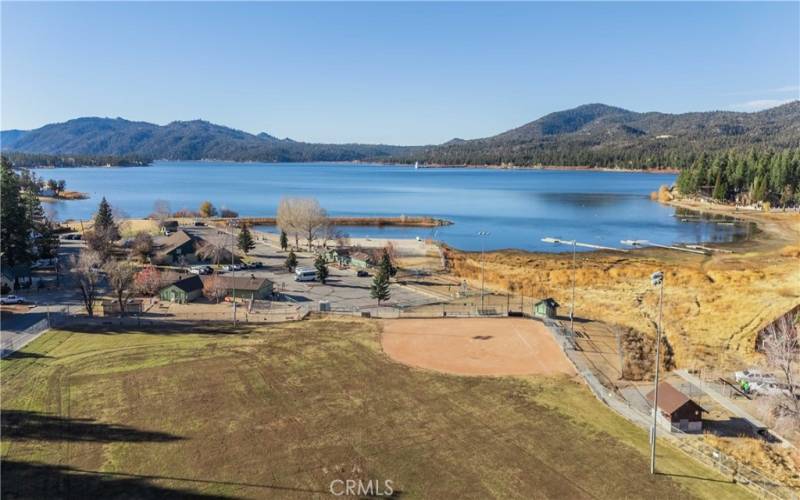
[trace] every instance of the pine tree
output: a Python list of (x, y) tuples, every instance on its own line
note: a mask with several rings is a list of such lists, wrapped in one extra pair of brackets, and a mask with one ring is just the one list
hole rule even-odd
[(384, 249), (382, 254), (381, 261), (379, 266), (381, 271), (386, 273), (386, 275), (391, 277), (395, 276), (397, 272), (397, 268), (393, 265), (391, 257), (386, 249)]
[(324, 285), (329, 275), (329, 271), (326, 264), (324, 257), (322, 255), (318, 255), (316, 259), (314, 264), (316, 269), (317, 279)]
[(30, 225), (23, 202), (21, 198), (19, 177), (11, 170), (11, 166), (4, 157), (0, 161), (0, 194), (2, 198), (0, 202), (0, 250), (4, 263), (10, 266), (14, 266), (30, 262), (31, 256), (29, 236)]
[(116, 227), (111, 207), (104, 196), (100, 203), (94, 219), (94, 227), (95, 231), (105, 231)]
[(285, 265), (286, 267), (289, 271), (293, 271), (297, 265), (297, 260), (296, 256), (293, 251), (290, 251), (285, 261)]
[(382, 269), (380, 269), (373, 279), (373, 282), (370, 288), (370, 293), (371, 297), (377, 300), (378, 306), (380, 306), (381, 302), (390, 299), (389, 280), (389, 275)]
[(288, 239), (287, 235), (285, 231), (281, 230), (280, 237), (280, 246), (282, 250), (286, 251), (288, 247)]
[(717, 175), (712, 195), (713, 198), (720, 201), (724, 201), (726, 199), (727, 189), (725, 183), (722, 179), (722, 173), (718, 171)]
[(238, 248), (246, 255), (255, 248), (255, 243), (249, 230), (247, 225), (243, 225), (239, 234), (238, 239)]

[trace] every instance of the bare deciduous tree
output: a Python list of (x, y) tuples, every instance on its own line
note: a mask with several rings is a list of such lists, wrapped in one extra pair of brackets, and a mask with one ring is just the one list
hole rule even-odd
[(154, 248), (154, 242), (152, 236), (148, 233), (144, 231), (140, 231), (135, 236), (131, 248), (132, 254), (144, 262), (146, 262), (153, 252)]
[(102, 258), (98, 252), (90, 250), (83, 250), (77, 257), (73, 256), (70, 263), (70, 271), (74, 278), (86, 310), (89, 317), (93, 317), (93, 307), (97, 297), (101, 274), (100, 270), (103, 262)]
[(139, 293), (145, 295), (155, 295), (161, 287), (161, 273), (158, 269), (151, 265), (139, 271), (136, 275), (134, 283), (134, 289)]
[(125, 315), (125, 304), (132, 294), (134, 290), (134, 282), (136, 271), (133, 265), (125, 261), (119, 261), (111, 260), (104, 267), (109, 283), (118, 303), (121, 317)]
[(160, 222), (162, 222), (171, 216), (171, 207), (169, 201), (161, 199), (159, 199), (154, 202), (151, 218), (158, 220)]
[(279, 203), (277, 213), (277, 219), (276, 221), (279, 228), (289, 236), (293, 237), (295, 241), (295, 247), (299, 247), (299, 225), (297, 221), (296, 199), (292, 198), (282, 198)]
[(214, 275), (203, 281), (203, 295), (210, 300), (213, 300), (218, 303), (222, 299), (224, 299), (227, 290), (224, 285), (224, 284), (219, 276)]
[(318, 237), (321, 230), (326, 226), (328, 221), (327, 212), (322, 208), (317, 200), (313, 198), (297, 199), (298, 226), (306, 240), (308, 247), (311, 251), (314, 240)]
[(218, 265), (221, 261), (226, 260), (224, 261), (230, 260), (230, 252), (225, 248), (223, 244), (219, 244), (210, 242), (207, 242), (197, 250), (197, 254), (201, 259), (211, 261), (214, 265)]
[(800, 333), (798, 329), (799, 315), (793, 318), (788, 315), (784, 315), (766, 329), (763, 335), (762, 347), (767, 359), (767, 365), (779, 375), (783, 386), (780, 392), (772, 395), (769, 400), (771, 413), (776, 419), (776, 427), (800, 430), (800, 377)]
[(336, 246), (346, 246), (341, 242), (347, 239), (347, 235), (335, 225), (331, 223), (330, 219), (327, 219), (324, 224), (321, 230), (321, 237), (323, 246), (327, 248), (328, 242), (332, 240)]

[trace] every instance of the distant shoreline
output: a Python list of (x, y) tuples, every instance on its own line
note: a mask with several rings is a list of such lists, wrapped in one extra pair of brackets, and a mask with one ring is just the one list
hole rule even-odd
[[(678, 174), (681, 169), (673, 168), (625, 168), (603, 167), (581, 166), (534, 166), (512, 165), (505, 164), (501, 165), (457, 165), (435, 164), (421, 164), (418, 169), (441, 169), (456, 168), (479, 169), (508, 170), (539, 170), (562, 171), (590, 171), (613, 172), (638, 173), (653, 173)], [(388, 163), (383, 165), (390, 165), (414, 167), (414, 165), (405, 163)]]
[[(381, 167), (404, 167), (414, 169), (414, 164), (406, 163), (356, 160), (348, 161), (322, 161), (290, 162), (240, 161), (212, 159), (188, 160), (174, 160), (158, 159), (147, 164), (137, 165), (85, 165), (63, 166), (38, 166), (29, 168), (45, 169), (66, 168), (117, 168), (148, 167), (160, 163), (173, 163), (186, 162), (209, 163), (215, 162), (220, 163), (248, 165), (262, 164), (267, 166), (278, 165), (293, 165), (316, 164), (372, 166)], [(445, 164), (421, 164), (418, 169), (480, 169), (503, 170), (531, 170), (554, 171), (587, 171), (633, 173), (660, 174), (678, 174), (681, 169), (673, 168), (624, 168), (581, 166), (540, 166), (518, 165), (467, 165)]]

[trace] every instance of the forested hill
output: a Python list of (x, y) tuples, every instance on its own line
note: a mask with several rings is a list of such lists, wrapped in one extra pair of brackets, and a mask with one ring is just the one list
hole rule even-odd
[(135, 122), (122, 119), (88, 117), (47, 125), (31, 131), (10, 130), (2, 132), (0, 139), (4, 151), (53, 155), (130, 156), (177, 160), (190, 160), (211, 159), (235, 161), (296, 162), (307, 161), (348, 161), (369, 158), (383, 158), (405, 152), (410, 148), (384, 145), (340, 144), (323, 144), (298, 142), (290, 139), (278, 139), (266, 133), (256, 135), (199, 120), (191, 121), (178, 121), (162, 126), (145, 122)]
[(700, 154), (736, 150), (781, 150), (800, 147), (800, 100), (771, 109), (753, 113), (715, 111), (680, 114), (640, 113), (601, 104), (588, 104), (569, 110), (552, 113), (520, 127), (487, 138), (470, 140), (455, 139), (440, 145), (412, 147), (382, 145), (309, 143), (277, 138), (266, 133), (256, 135), (203, 121), (178, 121), (162, 126), (150, 123), (106, 118), (80, 118), (27, 131), (11, 130), (2, 132), (0, 142), (4, 151), (53, 155), (130, 156), (145, 158), (183, 160), (214, 159), (220, 160), (280, 162), (372, 160), (376, 161), (460, 165), (564, 165), (638, 168), (653, 167), (684, 167), (693, 164)]
[(752, 113), (713, 111), (679, 114), (670, 114), (654, 112), (640, 113), (601, 104), (588, 104), (569, 110), (552, 113), (525, 125), (488, 138), (469, 140), (456, 139), (441, 145), (419, 149), (394, 159), (398, 161), (459, 165), (545, 165), (641, 168), (648, 167), (685, 167), (691, 165), (701, 154), (732, 150), (765, 149), (783, 150), (800, 146), (800, 100), (771, 109)]

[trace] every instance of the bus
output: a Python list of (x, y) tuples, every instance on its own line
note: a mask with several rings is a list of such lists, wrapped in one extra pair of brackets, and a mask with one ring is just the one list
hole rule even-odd
[(312, 267), (299, 267), (295, 269), (295, 281), (301, 282), (306, 281), (315, 281), (317, 278), (317, 270)]

